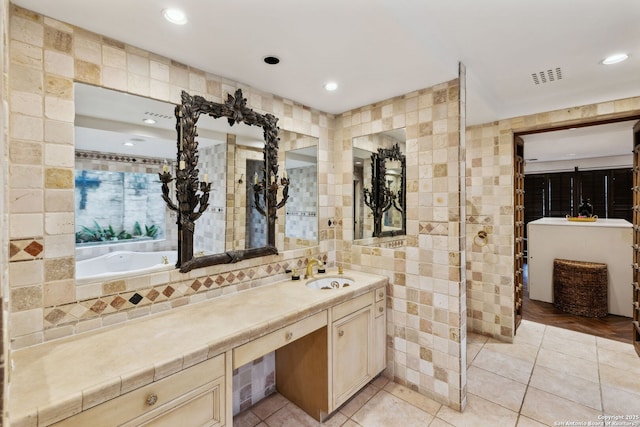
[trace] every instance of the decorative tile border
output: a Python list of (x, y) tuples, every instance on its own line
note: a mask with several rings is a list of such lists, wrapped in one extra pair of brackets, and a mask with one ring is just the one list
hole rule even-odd
[[(295, 268), (303, 268), (306, 262), (303, 257), (296, 260), (290, 260), (213, 275), (134, 290), (122, 290), (113, 294), (52, 307), (45, 307), (44, 312), (44, 326), (45, 330), (67, 325), (73, 325), (80, 322), (112, 314), (125, 312), (138, 308), (169, 301), (173, 301), (196, 294), (220, 289), (220, 293), (224, 292), (221, 288), (236, 286), (235, 291), (241, 290), (243, 284), (249, 287), (255, 285), (252, 281), (274, 276), (285, 274), (288, 269)], [(115, 290), (124, 287), (125, 280), (101, 284), (103, 288)], [(326, 254), (323, 259), (327, 259)]]
[(9, 262), (27, 261), (39, 259), (43, 259), (44, 245), (44, 240), (40, 238), (35, 239), (13, 240), (9, 242)]

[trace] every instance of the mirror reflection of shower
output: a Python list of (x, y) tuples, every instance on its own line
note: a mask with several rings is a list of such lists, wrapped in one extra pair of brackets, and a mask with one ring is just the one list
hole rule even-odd
[(404, 205), (405, 201), (405, 164), (404, 155), (406, 143), (406, 136), (405, 129), (395, 129), (395, 130), (366, 135), (353, 138), (353, 235), (358, 244), (372, 244), (377, 237), (405, 235), (405, 226), (406, 222)]

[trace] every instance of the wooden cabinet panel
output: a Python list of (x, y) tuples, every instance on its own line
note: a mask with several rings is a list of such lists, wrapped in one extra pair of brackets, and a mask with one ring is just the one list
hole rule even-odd
[(178, 426), (185, 427), (189, 426), (198, 427), (216, 427), (224, 425), (224, 407), (225, 403), (223, 387), (224, 387), (223, 381), (219, 380), (193, 391), (180, 400), (173, 403), (170, 408), (163, 407), (123, 425), (122, 427), (173, 427)]
[(343, 403), (354, 393), (369, 381), (372, 377), (370, 369), (370, 355), (372, 351), (372, 307), (370, 305), (333, 323), (332, 328), (333, 355), (332, 362), (333, 399), (334, 409)]
[[(224, 355), (220, 355), (163, 379), (120, 396), (54, 424), (55, 426), (74, 427), (108, 427), (124, 425), (139, 425), (141, 421), (136, 421), (130, 424), (135, 418), (147, 419), (151, 417), (157, 418), (163, 413), (172, 411), (196, 397), (194, 393), (200, 394), (219, 389), (224, 385), (225, 361)], [(218, 419), (207, 425), (220, 425), (224, 423), (223, 417), (224, 411), (219, 411), (224, 405), (224, 393), (216, 392), (208, 401), (215, 407), (211, 410), (207, 410), (207, 414), (217, 413)], [(186, 427), (203, 425), (183, 422), (179, 425)]]

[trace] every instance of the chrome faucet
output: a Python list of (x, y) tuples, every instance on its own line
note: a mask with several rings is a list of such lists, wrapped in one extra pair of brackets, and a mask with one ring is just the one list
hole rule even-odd
[(162, 264), (169, 264), (168, 257), (166, 256), (162, 256)]
[(313, 274), (313, 265), (316, 264), (319, 268), (323, 266), (323, 262), (315, 258), (309, 258), (311, 259), (307, 259), (307, 264), (305, 278), (309, 278), (314, 277)]

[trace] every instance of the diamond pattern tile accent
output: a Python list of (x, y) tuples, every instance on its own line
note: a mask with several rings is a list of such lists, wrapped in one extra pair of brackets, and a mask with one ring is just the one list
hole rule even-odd
[(113, 307), (119, 310), (126, 302), (126, 300), (118, 295), (118, 296), (115, 297), (110, 304)]
[[(282, 272), (291, 265), (304, 266), (305, 257), (290, 261), (250, 268), (246, 270), (237, 270), (212, 277), (208, 276), (196, 279), (192, 282), (184, 281), (156, 286), (150, 288), (110, 295), (55, 307), (44, 308), (44, 319), (45, 329), (50, 329), (61, 325), (77, 323), (81, 321), (160, 302), (177, 299), (184, 296), (206, 291), (214, 286), (243, 285), (243, 283), (255, 278), (262, 277), (274, 272)], [(20, 245), (11, 242), (13, 254), (27, 254), (24, 249), (35, 241), (33, 240), (20, 241)], [(37, 254), (38, 246), (34, 244), (29, 250), (31, 254)]]
[(108, 304), (101, 300), (97, 300), (91, 307), (91, 310), (96, 313), (101, 314), (108, 306)]
[(128, 299), (129, 302), (135, 305), (136, 305), (144, 298), (140, 294), (136, 292)]
[(42, 239), (23, 239), (21, 240), (14, 240), (9, 243), (9, 260), (10, 262), (31, 260), (43, 258), (44, 244)]
[(49, 313), (44, 316), (45, 320), (50, 323), (56, 325), (66, 316), (66, 312), (58, 308), (53, 308)]
[(161, 294), (156, 289), (152, 289), (147, 293), (146, 298), (153, 302), (154, 300), (155, 302), (156, 298)]

